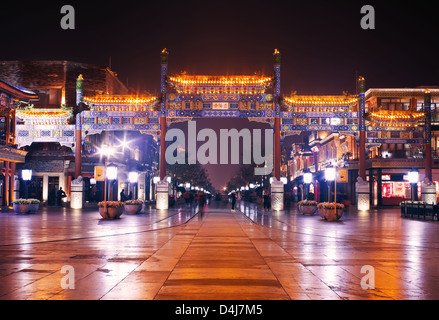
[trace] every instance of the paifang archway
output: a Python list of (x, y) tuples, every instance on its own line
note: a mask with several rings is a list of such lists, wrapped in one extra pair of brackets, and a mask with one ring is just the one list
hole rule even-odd
[[(368, 146), (374, 146), (378, 143), (391, 143), (389, 139), (383, 140), (375, 139), (376, 133), (385, 130), (391, 130), (399, 143), (422, 143), (400, 133), (409, 130), (422, 132), (424, 128), (416, 126), (400, 128), (375, 127), (373, 119), (368, 119), (368, 126), (365, 119), (365, 81), (363, 77), (358, 78), (358, 94), (353, 95), (347, 94), (335, 96), (307, 96), (294, 94), (287, 96), (281, 96), (280, 78), (281, 56), (279, 51), (275, 50), (273, 56), (273, 73), (269, 75), (230, 75), (224, 76), (190, 75), (184, 74), (168, 75), (168, 52), (165, 48), (161, 53), (161, 96), (116, 96), (102, 95), (91, 97), (82, 97), (82, 77), (78, 78), (77, 94), (78, 102), (87, 104), (90, 110), (84, 111), (76, 115), (76, 125), (57, 126), (56, 133), (50, 134), (48, 130), (37, 132), (28, 132), (32, 129), (17, 126), (17, 140), (20, 145), (20, 137), (27, 140), (21, 144), (26, 145), (32, 141), (59, 138), (66, 144), (75, 145), (75, 177), (81, 176), (81, 147), (87, 135), (108, 131), (134, 130), (144, 134), (155, 135), (160, 142), (160, 181), (157, 186), (157, 208), (165, 210), (168, 206), (168, 186), (165, 179), (166, 171), (166, 145), (165, 140), (167, 129), (172, 123), (201, 118), (245, 118), (251, 121), (265, 122), (272, 126), (274, 135), (273, 175), (275, 179), (272, 188), (273, 210), (283, 210), (283, 184), (280, 180), (281, 138), (303, 132), (322, 131), (354, 136), (359, 146), (359, 176), (366, 181), (366, 151)], [(395, 136), (398, 131), (400, 136)]]
[(90, 105), (91, 111), (84, 111), (77, 120), (77, 130), (83, 130), (78, 136), (84, 137), (84, 131), (90, 134), (106, 130), (139, 130), (143, 133), (155, 134), (160, 142), (160, 182), (157, 189), (157, 207), (162, 209), (167, 208), (168, 188), (165, 178), (166, 172), (166, 143), (162, 143), (166, 138), (167, 130), (172, 123), (201, 118), (241, 118), (270, 124), (274, 132), (273, 172), (274, 180), (272, 187), (273, 210), (283, 209), (283, 184), (280, 180), (281, 138), (290, 135), (299, 134), (304, 131), (324, 131), (335, 132), (356, 136), (361, 143), (361, 128), (365, 129), (364, 123), (359, 116), (364, 111), (364, 102), (361, 107), (361, 96), (344, 95), (336, 96), (305, 96), (293, 95), (286, 97), (281, 96), (280, 79), (281, 55), (277, 49), (273, 55), (273, 73), (269, 75), (190, 75), (184, 74), (168, 75), (168, 52), (165, 48), (161, 53), (161, 93), (159, 97), (145, 99), (144, 103), (125, 101), (120, 97), (85, 97), (84, 101)]
[[(364, 90), (357, 96), (348, 95), (334, 96), (297, 96), (281, 97), (280, 78), (281, 57), (280, 52), (276, 49), (273, 55), (273, 72), (271, 76), (259, 75), (246, 76), (224, 75), (209, 76), (205, 75), (168, 75), (168, 52), (165, 48), (161, 54), (160, 138), (164, 142), (169, 124), (176, 121), (186, 121), (196, 118), (247, 118), (248, 120), (269, 123), (272, 127), (274, 132), (273, 139), (273, 175), (275, 179), (271, 185), (272, 201), (272, 209), (277, 210), (283, 210), (283, 184), (280, 180), (281, 150), (281, 138), (288, 135), (299, 134), (304, 131), (323, 131), (336, 132), (356, 136), (361, 143), (365, 144), (365, 121), (359, 115), (364, 113)], [(164, 155), (166, 151), (166, 144), (160, 143), (160, 179), (164, 181), (166, 164)], [(166, 184), (163, 189), (162, 204), (159, 204), (159, 194), (157, 198), (158, 207), (167, 208)], [(359, 81), (360, 88), (364, 88), (364, 80), (362, 77)], [(363, 160), (362, 168), (365, 173), (365, 165)]]

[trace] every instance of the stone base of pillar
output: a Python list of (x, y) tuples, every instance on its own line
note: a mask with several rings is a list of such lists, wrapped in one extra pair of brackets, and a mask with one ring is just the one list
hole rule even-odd
[(70, 199), (70, 207), (73, 209), (82, 209), (84, 204), (85, 196), (84, 189), (85, 185), (84, 181), (80, 175), (79, 177), (71, 182)]
[(436, 205), (437, 203), (436, 192), (436, 188), (435, 184), (426, 183), (422, 183), (422, 191), (421, 195), (422, 201), (424, 201), (429, 204), (433, 204)]
[(370, 210), (370, 194), (369, 183), (365, 182), (360, 177), (356, 184), (356, 198), (357, 210), (363, 211), (367, 211)]
[(282, 181), (276, 180), (274, 177), (273, 180), (271, 184), (271, 209), (277, 211), (283, 210), (284, 208), (284, 185)]
[(156, 209), (163, 210), (167, 210), (169, 205), (169, 185), (167, 180), (163, 180), (156, 183)]

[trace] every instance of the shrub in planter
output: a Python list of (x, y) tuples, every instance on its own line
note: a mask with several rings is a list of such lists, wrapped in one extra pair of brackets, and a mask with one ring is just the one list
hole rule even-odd
[(336, 221), (340, 219), (342, 215), (343, 209), (345, 208), (343, 204), (339, 203), (331, 202), (323, 202), (325, 203), (320, 203), (318, 204), (319, 214), (322, 218), (328, 221)]
[(137, 199), (139, 200), (129, 200), (125, 201), (125, 205), (124, 208), (126, 213), (129, 214), (135, 214), (139, 213), (142, 208), (143, 204), (143, 200)]
[(30, 201), (29, 207), (30, 207), (29, 213), (36, 213), (39, 208), (40, 201), (37, 199), (29, 199)]
[(100, 214), (103, 219), (118, 219), (123, 214), (124, 210), (124, 202), (116, 201), (103, 201), (98, 203), (99, 211)]
[(21, 214), (34, 213), (38, 210), (40, 201), (37, 199), (17, 199), (12, 202), (14, 212)]
[(317, 202), (312, 200), (302, 200), (304, 201), (299, 201), (298, 204), (299, 212), (300, 212), (304, 215), (314, 215), (314, 214), (317, 210)]

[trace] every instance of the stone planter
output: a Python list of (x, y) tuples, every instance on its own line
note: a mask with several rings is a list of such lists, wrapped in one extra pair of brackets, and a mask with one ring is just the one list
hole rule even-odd
[(331, 209), (326, 209), (326, 220), (329, 221), (336, 221), (340, 219), (342, 217), (343, 209), (335, 209), (337, 210)]
[(29, 213), (31, 204), (13, 204), (13, 209), (15, 213), (20, 214), (25, 214)]
[(335, 221), (339, 220), (342, 217), (343, 209), (319, 209), (319, 214), (322, 219), (324, 219), (328, 221)]
[(321, 218), (326, 220), (326, 209), (322, 209), (320, 208), (319, 207), (318, 212)]
[(39, 204), (31, 204), (27, 205), (29, 206), (29, 213), (33, 214), (37, 213), (37, 211), (39, 208)]
[(102, 218), (105, 219), (119, 219), (121, 215), (122, 215), (124, 211), (124, 207), (116, 207), (118, 208), (112, 207), (106, 207), (108, 208), (103, 207), (99, 207), (99, 212)]
[(305, 215), (309, 216), (314, 215), (317, 210), (317, 206), (299, 206), (299, 212), (300, 212), (304, 215)]
[(125, 204), (124, 209), (125, 209), (125, 213), (130, 214), (136, 214), (140, 212), (142, 208), (142, 205), (140, 204)]

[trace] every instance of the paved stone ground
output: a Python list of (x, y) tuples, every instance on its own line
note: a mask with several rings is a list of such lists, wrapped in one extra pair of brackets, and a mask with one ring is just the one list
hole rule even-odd
[[(101, 220), (97, 210), (43, 209), (33, 215), (0, 214), (0, 299), (80, 299), (95, 300), (100, 299), (219, 300), (356, 299), (439, 299), (439, 223), (401, 219), (397, 210), (390, 209), (360, 213), (353, 211), (344, 214), (341, 222), (323, 222), (319, 216), (303, 216), (294, 209), (282, 212), (263, 212), (259, 207), (242, 203), (235, 212), (214, 202), (203, 216), (195, 215), (195, 209), (186, 208), (161, 211), (150, 209), (139, 215), (123, 215), (120, 220), (109, 221)], [(366, 274), (360, 271), (365, 264), (374, 268), (375, 289), (362, 289), (361, 280)], [(61, 285), (64, 275), (61, 270), (66, 264), (74, 268), (75, 289), (63, 289)]]

